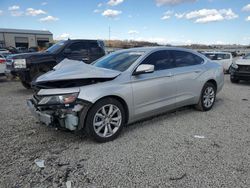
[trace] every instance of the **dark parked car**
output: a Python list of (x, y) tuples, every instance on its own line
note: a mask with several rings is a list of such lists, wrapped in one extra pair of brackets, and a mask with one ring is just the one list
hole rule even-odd
[(52, 69), (56, 65), (66, 58), (74, 60), (80, 60), (88, 64), (96, 60), (105, 55), (104, 42), (99, 40), (66, 40), (57, 43), (49, 48), (43, 52), (31, 53), (12, 55), (7, 58), (6, 69), (6, 74), (11, 74), (19, 77), (22, 83), (25, 88), (30, 88), (32, 80), (45, 73)]
[(28, 52), (38, 52), (39, 51), (38, 47), (30, 47), (28, 50)]
[(17, 53), (28, 53), (29, 52), (27, 48), (25, 47), (17, 47), (16, 50), (17, 48)]
[(230, 78), (232, 83), (237, 83), (241, 81), (241, 80), (250, 81), (250, 54), (247, 54), (247, 55), (237, 60), (233, 63), (232, 64), (230, 68)]

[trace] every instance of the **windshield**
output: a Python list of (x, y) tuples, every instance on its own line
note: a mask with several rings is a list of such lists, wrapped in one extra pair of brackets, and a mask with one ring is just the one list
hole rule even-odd
[(250, 54), (247, 54), (247, 55), (242, 58), (244, 59), (250, 59)]
[(46, 50), (46, 52), (55, 53), (64, 46), (64, 45), (66, 41), (61, 41), (57, 43), (52, 46)]
[(109, 69), (120, 71), (122, 72), (129, 68), (140, 56), (144, 54), (144, 52), (140, 52), (136, 51), (133, 52), (129, 51), (131, 52), (127, 52), (113, 53), (108, 55), (98, 60), (93, 63), (93, 66)]

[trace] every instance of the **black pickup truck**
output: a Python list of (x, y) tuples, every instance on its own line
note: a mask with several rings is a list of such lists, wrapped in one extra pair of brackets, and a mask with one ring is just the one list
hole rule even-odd
[(43, 52), (31, 53), (20, 54), (8, 56), (6, 64), (6, 69), (5, 74), (9, 74), (20, 77), (21, 82), (25, 88), (30, 88), (32, 80), (45, 73), (53, 69), (54, 66), (59, 63), (66, 58), (74, 60), (81, 60), (86, 63), (90, 63), (101, 57), (105, 55), (104, 42), (100, 40), (67, 40), (56, 43), (52, 46)]

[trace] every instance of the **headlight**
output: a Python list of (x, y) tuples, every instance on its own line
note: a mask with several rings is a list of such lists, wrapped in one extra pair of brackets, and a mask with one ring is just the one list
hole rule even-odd
[(39, 102), (38, 104), (41, 105), (61, 105), (59, 104), (65, 105), (75, 102), (76, 98), (77, 100), (78, 93), (73, 93), (71, 94), (60, 95), (46, 96), (42, 97), (42, 98)]
[(238, 65), (234, 62), (235, 63), (232, 63), (231, 67), (235, 69), (238, 69)]
[(14, 68), (26, 68), (26, 59), (14, 59)]

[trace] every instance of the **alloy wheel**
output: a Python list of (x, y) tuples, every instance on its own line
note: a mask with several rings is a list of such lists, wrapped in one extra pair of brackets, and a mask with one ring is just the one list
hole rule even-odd
[(210, 108), (213, 104), (215, 99), (215, 92), (213, 87), (207, 87), (204, 92), (203, 97), (203, 104), (206, 108)]
[(93, 120), (93, 124), (95, 133), (99, 136), (105, 138), (110, 137), (116, 133), (121, 125), (122, 119), (121, 111), (120, 110), (117, 106), (112, 104), (108, 104), (100, 108), (96, 113)]

